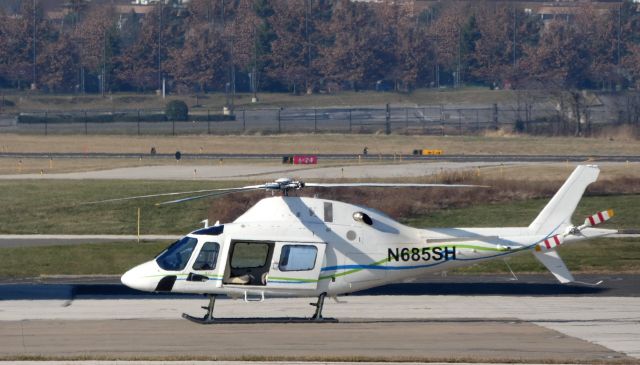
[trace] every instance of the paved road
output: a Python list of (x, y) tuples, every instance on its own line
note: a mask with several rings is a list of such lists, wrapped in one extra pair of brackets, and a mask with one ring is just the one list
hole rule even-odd
[[(405, 161), (438, 162), (485, 162), (489, 163), (522, 162), (535, 162), (539, 163), (552, 162), (583, 162), (588, 161), (599, 162), (640, 162), (640, 155), (524, 155), (487, 154), (461, 155), (452, 154), (419, 156), (413, 155), (381, 154), (358, 155), (354, 154), (315, 154), (321, 161), (334, 160), (357, 160), (359, 155), (362, 161), (390, 160), (395, 161), (401, 159)], [(0, 157), (17, 158), (107, 158), (112, 159), (117, 158), (136, 159), (140, 157), (174, 158), (174, 154), (159, 154), (151, 156), (145, 154), (127, 153), (84, 153), (80, 152), (74, 153), (58, 153), (22, 152), (16, 153), (0, 152)], [(189, 154), (183, 153), (180, 158), (196, 160), (204, 159), (225, 160), (270, 160), (281, 161), (284, 154)]]
[(43, 174), (20, 174), (0, 175), (0, 179), (113, 179), (136, 180), (250, 180), (266, 181), (273, 180), (285, 176), (307, 179), (326, 179), (347, 178), (352, 179), (375, 178), (397, 178), (430, 176), (444, 171), (450, 171), (501, 165), (500, 163), (463, 163), (436, 162), (432, 163), (361, 164), (355, 164), (339, 166), (279, 165), (281, 164), (263, 165), (235, 164), (192, 166), (178, 165), (145, 166), (95, 171)]

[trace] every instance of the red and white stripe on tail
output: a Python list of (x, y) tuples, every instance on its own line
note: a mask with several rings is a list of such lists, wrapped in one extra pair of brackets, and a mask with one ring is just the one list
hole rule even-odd
[(586, 218), (583, 225), (580, 228), (590, 227), (595, 226), (604, 222), (608, 220), (614, 216), (614, 211), (611, 209), (608, 210), (599, 212), (593, 215)]
[(535, 250), (539, 252), (540, 251), (544, 251), (553, 249), (560, 245), (561, 245), (564, 240), (564, 237), (560, 235), (555, 235), (542, 241), (535, 247)]
[(608, 210), (599, 212), (593, 215), (586, 218), (583, 225), (573, 228), (568, 233), (555, 235), (542, 241), (536, 245), (535, 249), (537, 252), (550, 250), (555, 248), (563, 243), (565, 235), (579, 233), (583, 229), (588, 227), (592, 227), (602, 223), (608, 220), (614, 216), (614, 211), (610, 209)]

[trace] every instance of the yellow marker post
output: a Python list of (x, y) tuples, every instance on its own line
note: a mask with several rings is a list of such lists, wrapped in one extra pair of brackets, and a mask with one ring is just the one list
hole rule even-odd
[(480, 169), (478, 166), (476, 169), (476, 176), (479, 177), (480, 177)]
[(53, 169), (53, 160), (54, 159), (50, 158), (49, 163), (49, 169)]
[(141, 208), (138, 207), (137, 210), (137, 242), (140, 243), (140, 228), (141, 212)]

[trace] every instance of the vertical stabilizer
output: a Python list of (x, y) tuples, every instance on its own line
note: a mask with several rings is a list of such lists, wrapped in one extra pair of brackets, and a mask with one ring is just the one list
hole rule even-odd
[(596, 181), (599, 174), (599, 168), (594, 165), (582, 165), (577, 167), (550, 201), (529, 226), (530, 231), (535, 234), (544, 234), (551, 235), (560, 227), (570, 224), (571, 217), (577, 206), (587, 186)]

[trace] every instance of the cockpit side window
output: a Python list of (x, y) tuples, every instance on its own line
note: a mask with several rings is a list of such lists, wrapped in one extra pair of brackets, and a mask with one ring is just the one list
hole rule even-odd
[(216, 266), (217, 258), (219, 250), (219, 244), (214, 242), (207, 242), (203, 244), (203, 245), (193, 266), (193, 270), (214, 270)]
[(163, 253), (161, 253), (156, 259), (157, 264), (163, 269), (169, 271), (180, 271), (185, 268), (190, 258), (197, 243), (197, 239), (192, 237), (185, 237), (171, 244)]

